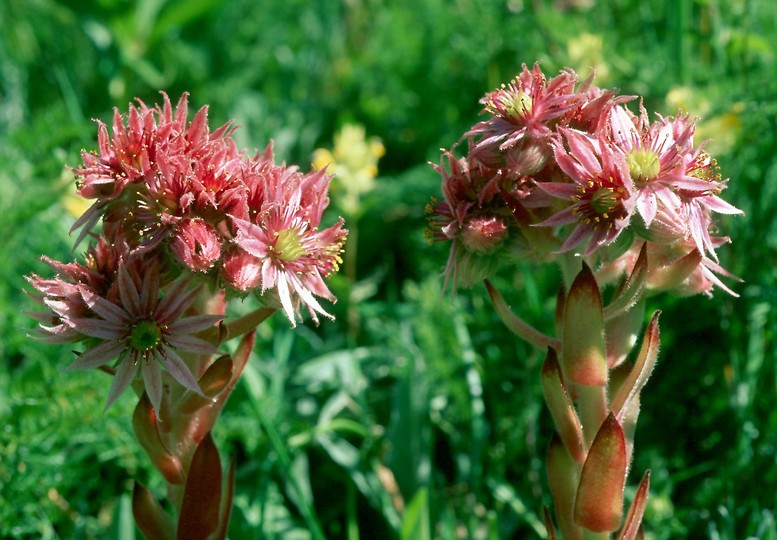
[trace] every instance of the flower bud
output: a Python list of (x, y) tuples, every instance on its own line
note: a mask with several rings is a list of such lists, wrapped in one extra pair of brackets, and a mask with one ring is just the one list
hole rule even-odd
[(178, 226), (170, 246), (175, 257), (193, 271), (205, 272), (212, 267), (221, 256), (220, 239), (215, 230), (200, 218), (184, 219)]
[(245, 292), (258, 287), (261, 283), (262, 278), (261, 269), (261, 264), (259, 259), (241, 250), (234, 250), (225, 255), (222, 266), (222, 274), (227, 283), (239, 291)]
[(473, 218), (465, 224), (461, 231), (461, 236), (463, 244), (468, 250), (481, 253), (487, 253), (493, 251), (507, 237), (507, 228), (501, 220), (495, 217)]

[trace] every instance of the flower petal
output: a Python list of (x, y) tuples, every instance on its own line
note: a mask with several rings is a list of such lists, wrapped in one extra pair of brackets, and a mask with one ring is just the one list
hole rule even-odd
[(162, 374), (158, 363), (154, 361), (148, 361), (142, 360), (141, 367), (145, 390), (156, 413), (159, 417), (163, 389)]
[(129, 322), (131, 319), (124, 309), (92, 292), (85, 285), (78, 288), (81, 295), (88, 307), (105, 320), (124, 323)]
[(134, 380), (137, 373), (137, 367), (131, 358), (125, 358), (118, 366), (116, 372), (106, 404), (104, 408), (104, 411), (108, 409), (111, 405), (130, 385)]
[(125, 344), (119, 341), (106, 341), (80, 354), (76, 361), (65, 368), (68, 371), (78, 369), (88, 369), (98, 367), (105, 364), (119, 356), (126, 348)]
[(105, 340), (117, 340), (125, 336), (129, 330), (127, 324), (120, 324), (100, 319), (90, 318), (77, 318), (66, 321), (74, 330), (84, 335)]
[(195, 337), (186, 335), (172, 335), (167, 338), (168, 343), (173, 349), (207, 355), (220, 354), (220, 350), (210, 343)]
[(168, 325), (168, 330), (173, 334), (192, 334), (209, 328), (225, 317), (218, 315), (196, 315), (198, 316), (193, 316), (182, 318)]
[(162, 351), (155, 351), (155, 356), (175, 379), (185, 387), (201, 395), (203, 395), (197, 381), (191, 372), (184, 360), (177, 354), (175, 350), (163, 344)]
[(131, 277), (124, 264), (120, 264), (117, 272), (118, 276), (119, 293), (122, 305), (128, 313), (136, 317), (141, 315), (141, 305), (140, 296)]

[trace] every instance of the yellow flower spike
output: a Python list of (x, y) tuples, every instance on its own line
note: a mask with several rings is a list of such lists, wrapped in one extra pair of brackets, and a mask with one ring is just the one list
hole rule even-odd
[(358, 214), (360, 205), (360, 197), (374, 188), (374, 180), (378, 173), (377, 161), (385, 154), (385, 148), (380, 139), (376, 137), (367, 138), (363, 126), (356, 124), (345, 124), (334, 137), (334, 147), (331, 151), (326, 149), (317, 149), (313, 156), (313, 167), (319, 170), (329, 166), (328, 172), (334, 174), (333, 185), (333, 197), (341, 207), (344, 213), (352, 215)]

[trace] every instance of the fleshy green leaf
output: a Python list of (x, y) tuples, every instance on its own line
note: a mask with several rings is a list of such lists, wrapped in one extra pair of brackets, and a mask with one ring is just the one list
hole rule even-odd
[(694, 250), (680, 259), (666, 266), (651, 268), (647, 282), (648, 287), (652, 289), (664, 290), (668, 290), (678, 286), (698, 267), (702, 260), (702, 255), (698, 250)]
[(656, 310), (646, 330), (641, 349), (634, 366), (612, 401), (611, 410), (621, 422), (625, 413), (629, 410), (631, 401), (637, 396), (646, 383), (655, 365), (657, 359), (659, 347), (659, 330), (658, 319), (661, 312)]
[(639, 532), (647, 501), (649, 490), (650, 470), (647, 470), (640, 483), (637, 490), (633, 501), (625, 520), (625, 523), (616, 540), (634, 540), (638, 538)]
[(548, 348), (548, 352), (542, 370), (541, 381), (546, 403), (553, 419), (556, 429), (572, 458), (579, 463), (583, 463), (585, 455), (581, 424), (573, 405), (572, 400), (562, 379), (561, 369), (558, 362), (556, 353), (552, 348)]
[(183, 468), (179, 458), (171, 453), (162, 440), (158, 428), (158, 421), (156, 413), (149, 400), (147, 394), (144, 393), (137, 405), (133, 414), (132, 422), (137, 439), (148, 455), (154, 465), (163, 475), (169, 484), (182, 484), (184, 480)]
[(605, 386), (607, 382), (607, 365), (605, 353), (604, 318), (601, 295), (594, 276), (587, 264), (583, 263), (583, 267), (575, 279), (567, 296), (564, 314), (562, 361), (564, 375), (567, 381), (586, 386)]
[(488, 280), (483, 280), (486, 286), (490, 297), (497, 313), (507, 328), (517, 335), (521, 338), (534, 345), (543, 348), (552, 347), (556, 349), (560, 349), (560, 344), (559, 340), (546, 335), (534, 328), (512, 312), (502, 296)]
[(555, 509), (556, 518), (562, 537), (566, 540), (583, 540), (583, 530), (573, 521), (575, 500), (581, 468), (580, 464), (574, 461), (558, 435), (555, 433), (547, 451), (547, 466), (549, 486)]
[(607, 532), (617, 530), (620, 525), (623, 511), (623, 495), (628, 463), (625, 438), (622, 430), (614, 415), (610, 413), (601, 426), (592, 444), (581, 473), (579, 485), (575, 499), (574, 514), (575, 523), (593, 532)]
[(135, 481), (133, 491), (132, 502), (133, 516), (138, 527), (143, 533), (148, 538), (163, 540), (172, 540), (175, 536), (175, 527), (172, 519), (153, 496), (150, 491), (140, 484)]
[(207, 540), (212, 533), (220, 529), (220, 519), (222, 480), (222, 471), (218, 451), (210, 434), (207, 434), (200, 443), (195, 452), (189, 469), (179, 516), (177, 535), (178, 540)]
[(642, 297), (648, 272), (648, 263), (647, 258), (646, 243), (643, 243), (637, 260), (631, 273), (619, 289), (612, 301), (604, 309), (605, 320), (608, 320), (621, 314), (631, 309)]

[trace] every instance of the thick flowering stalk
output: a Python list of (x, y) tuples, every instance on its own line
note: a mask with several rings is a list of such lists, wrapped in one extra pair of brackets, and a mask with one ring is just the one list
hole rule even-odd
[[(142, 530), (152, 538), (225, 538), (228, 522), (234, 464), (223, 480), (219, 457), (209, 433), (250, 356), (254, 328), (280, 307), (293, 327), (301, 318), (304, 305), (316, 323), (318, 313), (332, 318), (318, 299), (335, 301), (324, 280), (337, 271), (346, 234), (342, 218), (333, 226), (321, 228), (330, 178), (324, 170), (305, 173), (274, 161), (271, 145), (251, 157), (234, 146), (230, 123), (211, 132), (204, 106), (188, 121), (188, 96), (184, 93), (175, 108), (163, 93), (163, 106), (151, 108), (139, 101), (125, 116), (115, 111), (111, 128), (98, 121), (98, 152), (82, 152), (83, 164), (75, 169), (79, 195), (94, 202), (73, 225), (80, 232), (76, 243), (93, 238), (82, 263), (44, 260), (57, 274), (52, 279), (34, 275), (27, 277), (43, 310), (32, 315), (40, 321), (39, 338), (54, 343), (83, 342), (83, 349), (68, 369), (98, 368), (114, 376), (106, 408), (131, 386), (140, 398), (132, 421), (139, 441), (168, 484), (168, 495), (179, 516), (175, 523), (145, 489), (137, 485), (133, 499), (135, 517)], [(226, 316), (227, 302), (250, 294), (260, 301), (262, 307), (234, 321)], [(234, 355), (223, 354), (220, 347), (225, 340), (243, 337)]]
[[(663, 290), (682, 295), (702, 293), (711, 296), (715, 287), (736, 296), (720, 277), (737, 279), (719, 265), (716, 250), (729, 239), (715, 234), (714, 214), (742, 214), (720, 197), (726, 186), (713, 157), (694, 141), (696, 123), (687, 116), (650, 118), (641, 104), (638, 116), (624, 105), (634, 98), (593, 86), (593, 76), (581, 82), (569, 68), (549, 80), (536, 65), (482, 99), (486, 119), (474, 125), (450, 151), (443, 151), (440, 165), (433, 165), (442, 178), (442, 200), (433, 199), (427, 206), (429, 242), (451, 242), (445, 280), (468, 287), (484, 279), (495, 309), (507, 327), (524, 340), (548, 351), (541, 377), (543, 392), (557, 431), (547, 453), (548, 477), (558, 526), (564, 538), (608, 538), (614, 533), (625, 540), (639, 537), (649, 486), (649, 470), (624, 516), (624, 486), (632, 457), (640, 394), (657, 359), (659, 342), (658, 311), (642, 333), (647, 298)], [(535, 329), (514, 313), (487, 278), (521, 258), (559, 264), (564, 280), (557, 299), (555, 335)], [(557, 528), (548, 512), (545, 519), (552, 538)], [(614, 287), (614, 292), (603, 296), (603, 287)], [(457, 147), (467, 150), (457, 157)]]

